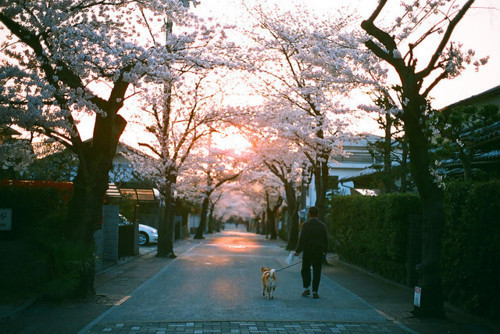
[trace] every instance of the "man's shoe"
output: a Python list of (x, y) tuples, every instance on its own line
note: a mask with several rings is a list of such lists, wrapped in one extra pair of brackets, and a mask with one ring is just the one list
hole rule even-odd
[(313, 292), (313, 298), (315, 299), (319, 298), (319, 296), (317, 292)]
[(305, 296), (303, 297), (310, 295), (310, 290), (304, 290), (302, 294), (302, 296)]

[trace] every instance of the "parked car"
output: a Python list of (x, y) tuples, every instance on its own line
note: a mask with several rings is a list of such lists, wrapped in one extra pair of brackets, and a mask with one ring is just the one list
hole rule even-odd
[(157, 243), (158, 241), (158, 233), (157, 229), (143, 224), (139, 224), (139, 245), (144, 246), (142, 245), (146, 245), (150, 243)]
[[(139, 245), (142, 246), (146, 245), (150, 243), (157, 243), (158, 239), (158, 232), (156, 228), (147, 225), (141, 224), (139, 224)], [(120, 222), (119, 220), (119, 225), (131, 225), (132, 223), (126, 219), (123, 215), (119, 215)]]

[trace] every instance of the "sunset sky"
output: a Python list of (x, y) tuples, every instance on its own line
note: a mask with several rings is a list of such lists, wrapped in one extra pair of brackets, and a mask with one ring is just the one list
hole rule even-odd
[[(472, 66), (465, 71), (462, 75), (452, 80), (443, 80), (430, 94), (434, 99), (433, 108), (441, 108), (458, 101), (483, 92), (500, 84), (500, 0), (476, 0), (474, 5), (457, 27), (452, 37), (452, 41), (459, 41), (463, 43), (465, 49), (474, 49), (478, 58), (489, 56), (488, 64), (476, 72)], [(190, 8), (198, 14), (206, 18), (215, 17), (225, 23), (239, 25), (245, 24), (245, 11), (240, 0), (199, 0), (201, 4), (194, 8)], [(346, 5), (356, 11), (361, 20), (367, 18), (378, 4), (378, 0), (295, 0), (295, 2), (308, 5), (312, 9), (324, 14)], [(380, 17), (388, 22), (392, 22), (397, 15), (395, 11), (400, 9), (400, 0), (389, 0), (387, 5)], [(290, 0), (265, 0), (265, 4), (276, 3), (279, 8), (288, 9), (294, 1)], [(91, 136), (92, 130), (87, 124), (91, 124), (92, 120), (80, 127), (84, 140)], [(136, 132), (132, 121), (127, 127), (124, 138)], [(0, 38), (4, 38), (7, 32), (3, 31)], [(244, 0), (250, 4), (256, 2), (253, 0)], [(433, 48), (425, 51), (432, 52)], [(459, 0), (461, 4), (465, 0)]]
[[(477, 72), (471, 67), (459, 77), (452, 80), (444, 80), (434, 89), (431, 95), (434, 99), (433, 107), (439, 108), (487, 90), (500, 84), (500, 25), (500, 0), (477, 0), (473, 6), (455, 30), (451, 40), (463, 42), (464, 49), (475, 49), (478, 59), (490, 55), (489, 63)], [(241, 0), (201, 0), (195, 11), (203, 16), (214, 16), (230, 24), (241, 24), (244, 9), (241, 5)], [(326, 13), (343, 5), (348, 5), (356, 11), (363, 19), (369, 16), (378, 3), (378, 0), (309, 0), (300, 2), (309, 4), (310, 8), (319, 12)], [(399, 9), (400, 0), (389, 0), (381, 16), (395, 15), (394, 8)], [(288, 0), (269, 0), (265, 3), (275, 3), (281, 8), (287, 8), (292, 1)]]

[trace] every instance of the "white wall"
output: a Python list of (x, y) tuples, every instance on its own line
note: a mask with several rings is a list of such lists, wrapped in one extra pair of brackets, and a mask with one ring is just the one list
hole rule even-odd
[[(337, 162), (329, 162), (329, 176), (337, 176), (340, 181), (340, 179), (357, 175), (365, 169), (373, 165), (375, 161), (371, 156), (368, 149), (368, 141), (372, 142), (380, 138), (380, 137), (373, 135), (369, 135), (368, 140), (362, 139), (350, 142), (345, 142), (343, 146), (344, 151), (349, 155), (345, 156), (337, 156), (332, 158)], [(314, 177), (313, 177), (306, 196), (306, 207), (314, 206), (316, 201), (316, 193), (314, 181)], [(345, 186), (339, 185), (339, 191), (347, 195), (351, 193), (350, 189), (354, 186), (353, 182), (347, 182), (343, 184)]]

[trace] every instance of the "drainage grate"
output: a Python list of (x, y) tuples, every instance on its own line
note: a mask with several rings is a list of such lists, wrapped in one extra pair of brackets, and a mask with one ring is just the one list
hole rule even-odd
[(116, 295), (97, 295), (96, 298), (96, 302), (97, 304), (106, 305), (120, 305), (130, 298), (130, 296)]
[(385, 310), (383, 311), (378, 309), (378, 313), (385, 317), (387, 319), (393, 322), (396, 322), (404, 324), (416, 323), (420, 323), (421, 321), (417, 318), (410, 312), (401, 312)]

